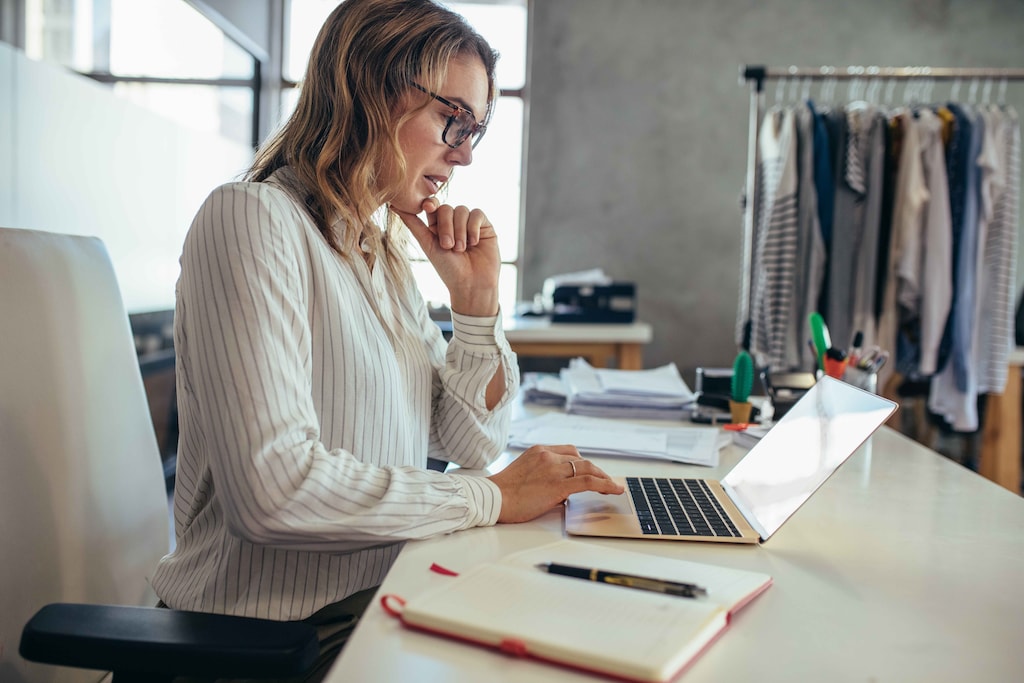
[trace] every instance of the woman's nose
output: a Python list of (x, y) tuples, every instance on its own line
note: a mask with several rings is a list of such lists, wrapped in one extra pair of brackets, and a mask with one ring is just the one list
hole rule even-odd
[(473, 159), (473, 150), (471, 142), (468, 138), (456, 148), (453, 149), (449, 148), (448, 159), (453, 165), (467, 166), (471, 164)]

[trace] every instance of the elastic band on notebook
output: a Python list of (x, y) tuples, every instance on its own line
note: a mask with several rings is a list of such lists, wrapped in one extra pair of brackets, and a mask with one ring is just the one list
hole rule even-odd
[[(392, 617), (401, 617), (406, 601), (398, 595), (392, 594), (387, 594), (381, 597), (380, 602), (383, 609)], [(397, 603), (397, 607), (390, 604), (392, 602)]]

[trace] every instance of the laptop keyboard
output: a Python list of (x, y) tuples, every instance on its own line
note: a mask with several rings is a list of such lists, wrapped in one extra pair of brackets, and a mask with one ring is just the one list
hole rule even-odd
[(698, 479), (659, 478), (649, 477), (631, 477), (626, 479), (628, 489), (633, 501), (644, 534), (677, 536), (736, 537), (740, 534), (710, 490), (706, 481)]

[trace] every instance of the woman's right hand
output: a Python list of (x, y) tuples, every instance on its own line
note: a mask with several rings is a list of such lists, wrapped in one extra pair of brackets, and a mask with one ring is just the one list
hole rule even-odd
[(622, 494), (625, 488), (612, 481), (608, 475), (590, 461), (583, 458), (575, 447), (570, 445), (545, 446), (537, 445), (526, 450), (503, 470), (488, 478), (501, 489), (502, 501), (498, 523), (515, 523), (529, 521), (545, 513), (563, 503), (569, 495), (584, 491), (594, 491), (606, 494)]

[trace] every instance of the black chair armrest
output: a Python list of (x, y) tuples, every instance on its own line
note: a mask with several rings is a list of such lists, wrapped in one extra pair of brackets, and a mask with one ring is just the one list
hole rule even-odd
[(41, 608), (24, 627), (19, 650), (22, 657), (35, 662), (107, 671), (122, 672), (241, 678), (277, 678), (299, 675), (310, 668), (320, 652), (315, 628), (306, 623), (277, 621), (157, 608), (105, 605), (54, 603)]

